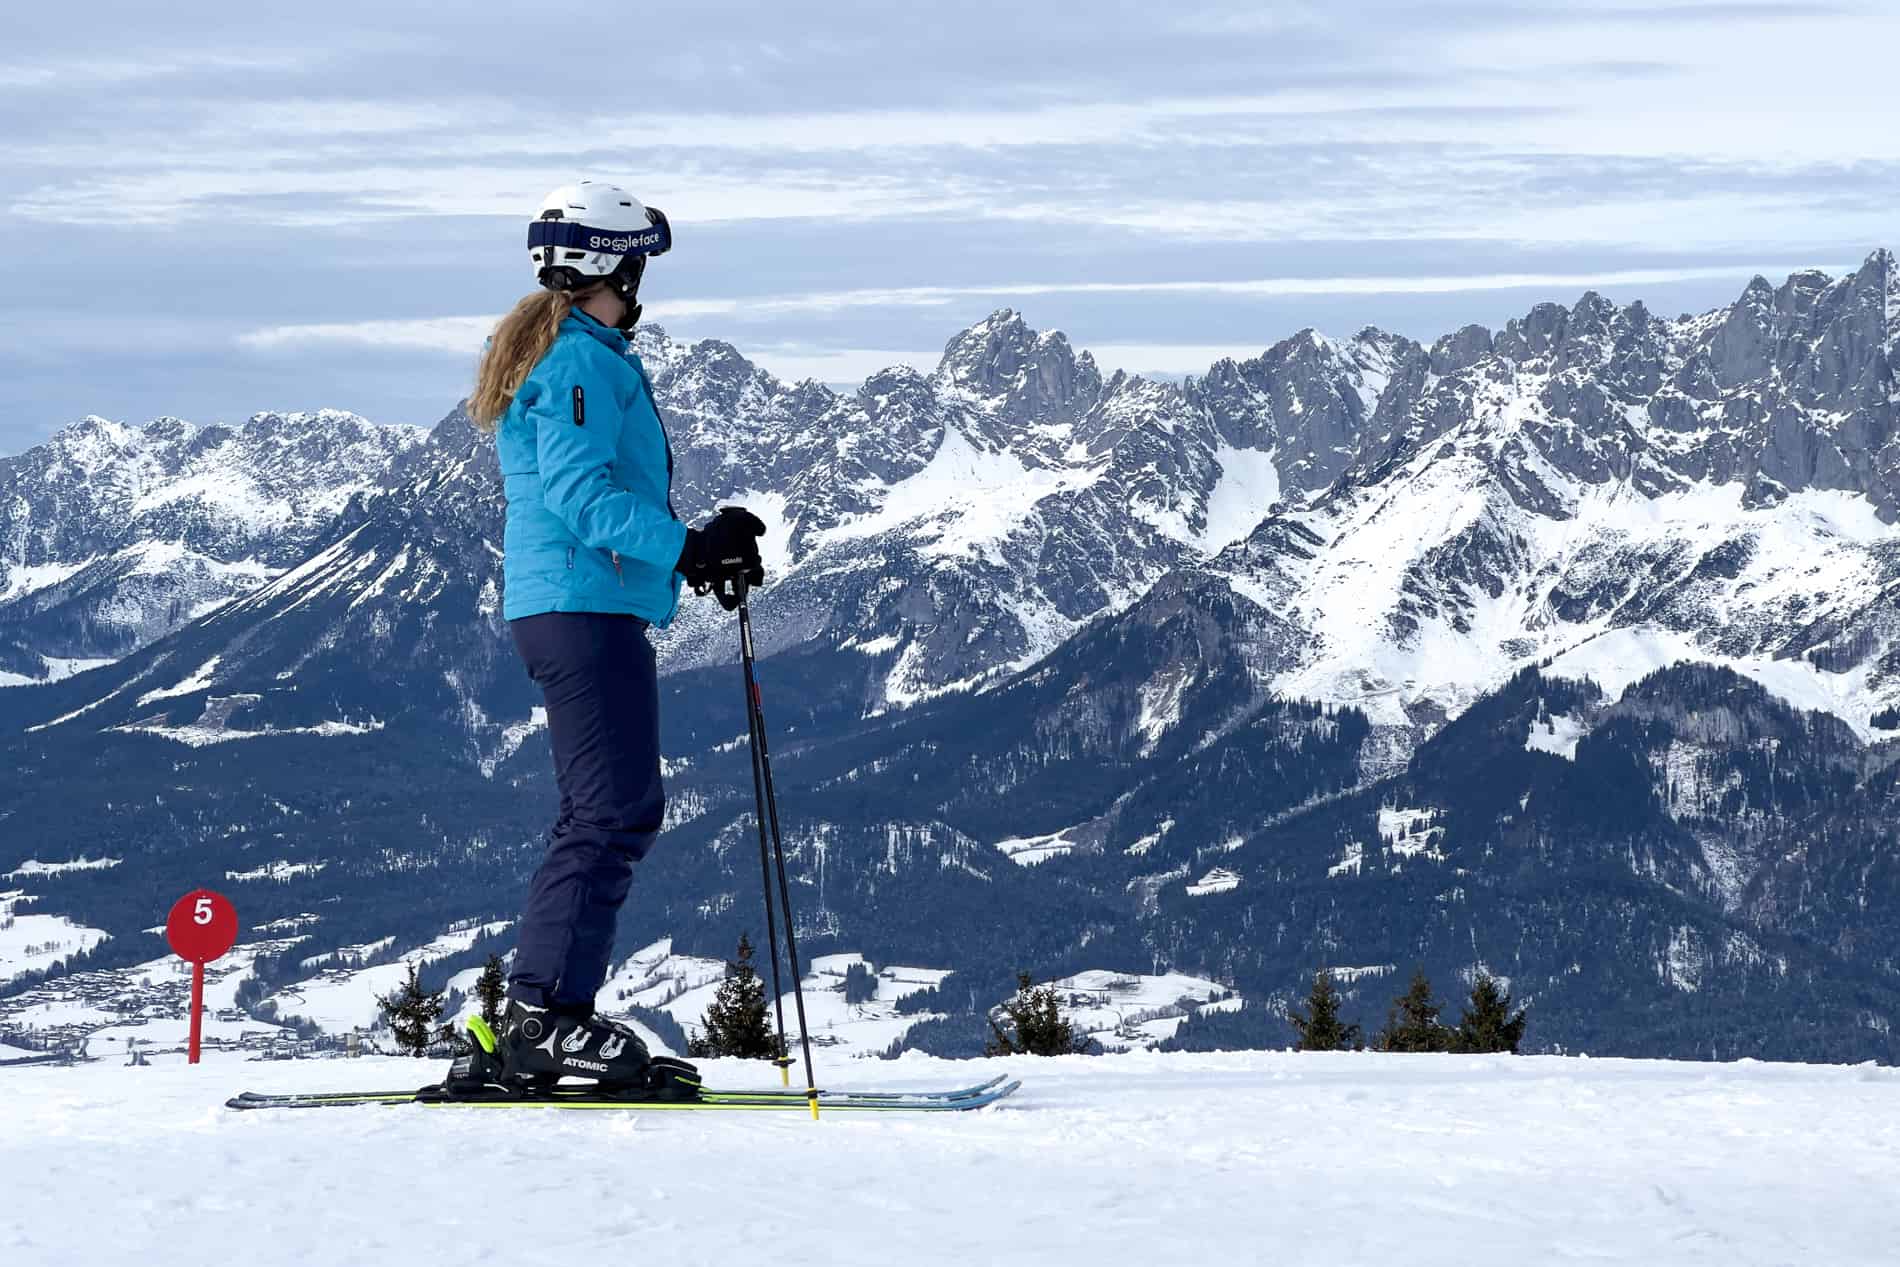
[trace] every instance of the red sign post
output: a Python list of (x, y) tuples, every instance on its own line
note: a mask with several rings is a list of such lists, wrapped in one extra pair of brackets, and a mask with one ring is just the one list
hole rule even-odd
[(204, 974), (205, 964), (225, 955), (235, 943), (239, 929), (238, 919), (232, 904), (221, 894), (200, 888), (180, 898), (171, 909), (166, 924), (167, 940), (173, 952), (193, 965), (188, 1058), (190, 1064), (199, 1063), (202, 1026)]

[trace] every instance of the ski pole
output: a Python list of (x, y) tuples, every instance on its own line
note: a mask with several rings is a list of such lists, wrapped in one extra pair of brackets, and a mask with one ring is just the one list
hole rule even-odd
[[(783, 1085), (789, 1086), (789, 1072), (792, 1062), (789, 1052), (782, 998), (783, 994), (779, 971), (779, 956), (772, 888), (772, 874), (768, 842), (765, 790), (759, 756), (762, 749), (762, 720), (753, 705), (754, 685), (749, 667), (746, 677), (748, 740), (755, 794), (756, 818), (758, 826), (764, 909), (767, 928), (770, 971), (780, 1051), (774, 1061), (781, 1071)], [(748, 613), (742, 610), (742, 640), (749, 631)], [(745, 581), (741, 577), (738, 582), (743, 597)]]
[[(776, 865), (780, 908), (785, 918), (787, 956), (793, 977), (795, 1006), (800, 1032), (803, 1060), (807, 1076), (807, 1095), (813, 1119), (819, 1118), (819, 1103), (802, 990), (802, 970), (796, 946), (795, 922), (790, 903), (790, 895), (760, 693), (756, 680), (754, 649), (747, 583), (742, 575), (735, 580), (740, 626), (740, 639), (754, 761), (755, 797), (759, 802), (762, 855), (765, 841), (766, 824), (769, 817), (771, 846)], [(780, 1007), (781, 1045), (784, 1037), (781, 1002)], [(770, 898), (768, 877), (768, 918)]]

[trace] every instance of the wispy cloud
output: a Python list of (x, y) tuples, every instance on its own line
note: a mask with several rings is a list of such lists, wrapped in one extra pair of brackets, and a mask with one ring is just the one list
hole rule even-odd
[(236, 340), (240, 346), (257, 351), (273, 351), (316, 344), (347, 345), (443, 354), (464, 355), (479, 350), (497, 323), (499, 316), (476, 316), (282, 325), (241, 333)]
[(393, 314), (497, 312), (527, 283), (519, 221), (547, 189), (582, 174), (619, 179), (669, 211), (679, 247), (652, 275), (649, 309), (678, 328), (731, 337), (779, 373), (848, 382), (875, 359), (910, 357), (988, 306), (1032, 304), (1041, 322), (1096, 339), (1124, 368), (1183, 373), (1235, 341), (1375, 322), (1420, 336), (1594, 287), (1685, 305), (1719, 302), (1750, 269), (1776, 276), (1794, 261), (1854, 258), (1895, 236), (1900, 164), (1891, 157), (1900, 13), (1892, 4), (1761, 0), (1443, 0), (1181, 0), (1162, 7), (1112, 0), (1089, 8), (965, 0), (943, 21), (901, 5), (783, 6), (756, 0), (705, 0), (648, 14), (626, 77), (587, 84), (525, 56), (519, 6), (464, 4), (448, 27), (431, 8), (336, 0), (301, 14), (292, 44), (275, 9), (194, 1), (93, 0), (82, 17), (42, 4), (11, 13), (0, 69), (0, 233), (59, 249), (15, 252), (0, 321), (39, 332), (0, 351), (21, 426), (102, 408), (100, 379), (49, 328), (93, 329), (92, 295), (134, 287), (147, 327), (206, 332), (114, 379), (110, 390), (161, 412), (208, 400), (228, 417), (303, 395), (416, 417), (420, 399), (459, 391), (491, 317), (400, 319)]
[(834, 312), (851, 308), (935, 307), (966, 299), (1013, 299), (1047, 296), (1201, 296), (1256, 297), (1422, 295), (1519, 290), (1571, 295), (1586, 289), (1628, 288), (1704, 279), (1747, 277), (1752, 271), (1774, 276), (1816, 265), (1776, 263), (1740, 270), (1734, 265), (1669, 269), (1631, 269), (1581, 273), (1518, 273), (1393, 276), (1274, 277), (1213, 280), (1168, 280), (1113, 282), (1032, 282), (866, 289), (727, 299), (687, 299), (656, 301), (652, 311), (667, 319), (719, 317), (739, 318)]
[[(832, 314), (855, 309), (940, 308), (968, 299), (1013, 300), (1052, 296), (1199, 296), (1254, 297), (1434, 295), (1491, 291), (1519, 291), (1571, 296), (1585, 290), (1641, 287), (1705, 279), (1745, 280), (1752, 272), (1776, 277), (1814, 265), (1779, 263), (1741, 270), (1734, 266), (1619, 270), (1583, 273), (1514, 273), (1489, 275), (1286, 277), (1241, 279), (1066, 283), (1035, 282), (863, 289), (744, 297), (658, 300), (647, 306), (652, 319), (669, 322), (719, 319), (762, 321), (788, 316)], [(340, 344), (463, 355), (478, 350), (498, 319), (497, 315), (276, 325), (239, 334), (237, 343), (252, 350), (269, 351), (315, 344)], [(1142, 361), (1144, 353), (1154, 353), (1152, 368), (1175, 367), (1191, 349), (1195, 357), (1212, 350), (1209, 361), (1233, 353), (1233, 345), (1142, 343), (1112, 344), (1119, 366)], [(907, 354), (860, 350), (848, 352), (771, 343), (760, 345), (761, 355), (777, 354), (805, 365), (863, 363), (863, 357)], [(1826, 271), (1851, 271), (1837, 264)]]
[(797, 345), (768, 345), (742, 348), (746, 357), (785, 383), (814, 380), (847, 389), (857, 386), (878, 372), (896, 366), (907, 366), (927, 375), (940, 361), (941, 352), (933, 350), (899, 350), (855, 347), (819, 348)]
[(71, 57), (52, 60), (12, 60), (0, 63), (0, 90), (41, 89), (56, 85), (61, 86), (110, 84), (121, 87), (141, 81), (195, 75), (218, 71), (283, 72), (311, 64), (310, 54), (279, 51), (242, 52), (199, 49), (139, 57)]

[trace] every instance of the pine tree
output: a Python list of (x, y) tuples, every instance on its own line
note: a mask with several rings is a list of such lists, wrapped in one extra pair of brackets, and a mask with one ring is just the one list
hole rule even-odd
[(399, 988), (377, 1000), (400, 1048), (415, 1056), (422, 1057), (437, 1036), (436, 1027), (444, 1009), (444, 991), (426, 991), (420, 982), (418, 964), (411, 962), (406, 978)]
[(1334, 984), (1330, 972), (1323, 969), (1316, 972), (1305, 1015), (1294, 1009), (1289, 1010), (1288, 1019), (1300, 1036), (1295, 1050), (1310, 1051), (1357, 1050), (1363, 1047), (1360, 1027), (1356, 1024), (1342, 1026), (1339, 1016), (1341, 997)]
[(877, 978), (868, 965), (861, 963), (853, 963), (847, 968), (843, 984), (843, 991), (846, 1003), (852, 1005), (871, 1002), (875, 999), (877, 991)]
[(989, 1022), (993, 1036), (985, 1045), (985, 1055), (1032, 1054), (1046, 1056), (1087, 1053), (1095, 1048), (1092, 1039), (1076, 1033), (1071, 1022), (1062, 1014), (1059, 997), (1053, 986), (1034, 987), (1032, 976), (1025, 971), (1018, 973), (1018, 994), (1000, 1006), (1010, 1026), (1007, 1031), (993, 1016)]
[(1452, 1032), (1438, 1022), (1441, 1006), (1433, 997), (1430, 983), (1421, 969), (1416, 971), (1407, 992), (1395, 1000), (1384, 1029), (1375, 1037), (1375, 1045), (1381, 1052), (1441, 1052), (1449, 1050)]
[(1527, 1010), (1520, 1008), (1512, 1015), (1512, 1001), (1508, 992), (1488, 973), (1480, 973), (1474, 985), (1468, 1002), (1451, 1037), (1450, 1050), (1460, 1053), (1517, 1053), (1527, 1022)]
[(480, 1003), (480, 1016), (492, 1028), (499, 1027), (506, 986), (501, 959), (492, 952), (486, 960), (483, 969), (474, 986), (474, 992)]
[(752, 965), (753, 948), (748, 937), (742, 935), (737, 948), (737, 958), (727, 963), (727, 974), (703, 1017), (701, 1035), (689, 1043), (689, 1055), (695, 1058), (732, 1057), (755, 1059), (775, 1059), (783, 1057), (785, 1049), (768, 1022), (765, 987)]

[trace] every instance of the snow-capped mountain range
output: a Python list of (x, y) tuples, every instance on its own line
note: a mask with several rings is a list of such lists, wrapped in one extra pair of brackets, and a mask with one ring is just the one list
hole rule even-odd
[(328, 410), (313, 413), (259, 414), (240, 427), (201, 427), (172, 417), (137, 428), (90, 416), (25, 454), (0, 460), (0, 683), (44, 680), (110, 661), (254, 588), (307, 554), (352, 496), (374, 486), (395, 456), (424, 436), (415, 428), (375, 426), (354, 415)]
[[(1719, 1032), (1726, 1006), (1751, 991), (1833, 990), (1831, 973), (1870, 974), (1859, 1009), (1833, 1019), (1829, 1051), (1900, 1018), (1876, 956), (1861, 824), (1884, 814), (1896, 664), (1900, 265), (1880, 251), (1855, 274), (1755, 281), (1734, 306), (1669, 321), (1595, 297), (1539, 307), (1497, 332), (1467, 327), (1428, 346), (1369, 329), (1344, 342), (1305, 332), (1179, 385), (1105, 376), (1060, 335), (993, 313), (953, 339), (930, 374), (887, 369), (850, 394), (779, 382), (721, 343), (638, 336), (678, 457), (677, 504), (691, 518), (743, 501), (771, 523), (768, 586), (756, 606), (807, 933), (824, 952), (993, 974), (1026, 961), (1064, 972), (1179, 969), (1277, 998), (1319, 961), (1374, 981), (1411, 957), (1469, 969), (1475, 945), (1502, 938), (1518, 974), (1558, 1010), (1613, 997), (1621, 1010), (1595, 1027), (1566, 1019), (1568, 1036)], [(94, 839), (73, 824), (122, 814), (123, 864), (24, 881), (13, 903), (120, 937), (154, 922), (135, 895), (167, 886), (183, 850), (234, 873), (274, 877), (250, 901), (275, 920), (323, 909), (332, 948), (397, 936), (415, 947), (457, 922), (509, 914), (548, 795), (534, 693), (508, 648), (499, 615), (500, 496), (491, 443), (455, 411), (424, 437), (331, 414), (256, 421), (239, 433), (91, 422), (8, 462), (9, 523), (71, 525), (21, 550), (0, 605), (18, 676), (95, 671), (0, 692), (0, 735), (15, 749), (0, 818), (38, 843), (0, 865), (83, 857)], [(732, 738), (746, 729), (731, 678), (731, 618), (691, 599), (661, 642), (672, 805), (669, 867), (643, 880), (639, 935), (720, 954), (742, 913), (749, 796)], [(223, 588), (161, 606), (132, 574), (95, 570), (84, 609), (41, 600), (118, 552), (172, 550), (229, 565)], [(270, 427), (314, 428), (291, 511), (247, 513), (275, 473)], [(1643, 990), (1699, 991), (1692, 1029), (1644, 1031)], [(1513, 885), (1564, 882), (1575, 921), (1555, 940)], [(1591, 941), (1608, 957), (1603, 977), (1578, 983), (1567, 966)], [(1625, 909), (1607, 901), (1619, 875), (1637, 874), (1647, 897)], [(1599, 818), (1591, 797), (1629, 798), (1626, 817)]]
[[(1900, 337), (1900, 268), (1882, 251), (1850, 278), (1798, 274), (1776, 288), (1758, 278), (1728, 310), (1670, 321), (1587, 294), (1573, 309), (1544, 304), (1496, 334), (1470, 327), (1427, 347), (1370, 329), (1342, 344), (1309, 331), (1180, 386), (1098, 371), (1091, 357), (1004, 309), (951, 340), (934, 374), (888, 369), (851, 395), (777, 381), (717, 341), (684, 348), (650, 327), (639, 338), (678, 450), (680, 506), (695, 517), (724, 501), (747, 501), (773, 523), (773, 648), (819, 640), (874, 660), (869, 711), (985, 684), (1033, 662), (1089, 621), (1133, 605), (1162, 574), (1197, 567), (1287, 620), (1287, 637), (1261, 650), (1266, 682), (1280, 692), (1365, 705), (1379, 725), (1412, 728), (1401, 749), (1527, 662), (1625, 681), (1684, 655), (1731, 663), (1793, 701), (1834, 711), (1867, 736), (1871, 715), (1900, 698), (1880, 655), (1892, 637), (1881, 598), (1896, 578), (1890, 526), (1900, 506), (1892, 351)], [(301, 561), (353, 495), (423, 498), (452, 472), (464, 480), (469, 532), (499, 543), (492, 461), (455, 416), (426, 449), (410, 429), (376, 428), (345, 414), (263, 415), (237, 431), (163, 420), (136, 431), (92, 418), (2, 466), (0, 627), (27, 677), (125, 652)], [(719, 662), (731, 649), (692, 605), (662, 652), (670, 669)]]

